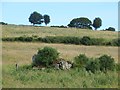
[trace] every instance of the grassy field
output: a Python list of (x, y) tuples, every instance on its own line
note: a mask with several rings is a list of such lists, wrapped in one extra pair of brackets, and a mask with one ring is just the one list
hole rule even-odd
[(68, 60), (73, 60), (73, 58), (81, 53), (85, 54), (89, 57), (98, 57), (104, 54), (107, 54), (112, 56), (116, 61), (117, 63), (118, 61), (118, 47), (113, 47), (97, 46), (88, 46), (72, 45), (58, 44), (54, 44), (38, 43), (30, 43), (14, 42), (3, 42), (3, 51), (2, 51), (4, 63), (7, 64), (7, 63), (9, 64), (14, 62), (19, 61), (19, 63), (30, 63), (31, 61), (32, 56), (36, 53), (37, 53), (38, 48), (41, 48), (45, 46), (49, 46), (57, 49), (60, 53), (60, 57), (62, 57)]
[(88, 36), (95, 38), (100, 38), (109, 39), (107, 40), (112, 39), (116, 39), (118, 36), (118, 32), (104, 31), (96, 31), (83, 29), (69, 28), (63, 28), (47, 27), (41, 27), (25, 26), (21, 26), (11, 25), (7, 25), (6, 27), (6, 25), (2, 27), (2, 37), (16, 37), (25, 35), (29, 36), (36, 35), (40, 37), (51, 36), (75, 36), (79, 37)]
[(39, 87), (49, 87), (53, 88), (58, 87), (56, 88), (66, 87), (64, 88), (71, 87), (76, 87), (80, 88), (85, 87), (117, 87), (117, 78), (118, 80), (117, 74), (118, 76), (117, 72), (108, 72), (108, 74), (106, 74), (99, 72), (95, 74), (93, 74), (89, 73), (84, 70), (72, 69), (69, 71), (63, 71), (49, 70), (49, 69), (44, 71), (36, 70), (31, 70), (21, 69), (18, 71), (15, 70), (15, 65), (16, 61), (18, 63), (20, 67), (24, 65), (30, 65), (31, 63), (31, 59), (33, 54), (37, 53), (38, 48), (41, 48), (45, 46), (50, 46), (55, 48), (61, 53), (60, 56), (68, 60), (73, 60), (73, 58), (77, 55), (81, 53), (85, 53), (87, 56), (92, 57), (98, 57), (102, 54), (106, 54), (110, 55), (115, 58), (115, 59), (117, 63), (118, 58), (117, 53), (118, 55), (117, 49), (119, 48), (115, 47), (108, 47), (100, 46), (98, 47), (94, 46), (90, 46), (86, 47), (86, 46), (73, 45), (55, 44), (37, 43), (31, 43), (13, 42), (3, 42), (3, 50), (2, 54), (3, 64), (3, 87), (21, 88), (28, 87), (34, 87), (32, 88)]
[[(33, 55), (33, 54), (37, 53), (38, 48), (42, 48), (45, 46), (49, 46), (57, 49), (60, 53), (60, 57), (64, 58), (67, 60), (73, 60), (74, 57), (82, 53), (89, 57), (91, 57), (95, 58), (100, 56), (104, 54), (110, 55), (114, 58), (116, 63), (118, 62), (118, 51), (118, 47), (104, 46), (89, 46), (77, 45), (53, 44), (34, 42), (2, 42), (2, 73), (3, 83), (2, 81), (3, 88), (31, 88), (39, 88), (44, 87), (49, 88), (47, 87), (56, 88), (63, 88), (61, 87), (68, 88), (75, 88), (73, 87), (80, 88), (86, 87), (89, 88), (95, 88), (93, 87), (102, 88), (113, 88), (118, 87), (118, 73), (115, 71), (106, 73), (98, 72), (95, 74), (93, 74), (84, 70), (76, 68), (77, 69), (72, 69), (67, 71), (59, 70), (59, 71), (52, 69), (46, 69), (42, 71), (40, 70), (35, 70), (23, 68), (24, 65), (30, 65), (32, 60), (31, 59)], [(62, 28), (42, 27), (24, 26), (8, 25), (2, 27), (2, 37), (15, 37), (25, 35), (29, 36), (36, 35), (41, 37), (50, 36), (77, 36), (81, 37), (84, 36), (88, 36), (96, 38), (100, 38), (111, 39), (117, 38), (118, 35), (117, 32), (99, 31), (82, 30), (73, 28)], [(19, 63), (19, 69), (17, 72), (15, 69), (15, 63)]]

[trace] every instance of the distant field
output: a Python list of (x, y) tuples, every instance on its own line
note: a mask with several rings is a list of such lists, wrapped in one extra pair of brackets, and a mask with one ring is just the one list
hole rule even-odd
[(68, 60), (73, 60), (73, 58), (81, 53), (85, 54), (89, 57), (98, 57), (104, 54), (107, 54), (112, 56), (116, 61), (117, 63), (118, 59), (118, 47), (113, 47), (97, 46), (88, 46), (72, 45), (57, 44), (53, 44), (39, 43), (30, 43), (14, 42), (3, 42), (3, 48), (2, 46), (3, 51), (2, 53), (3, 59), (2, 57), (3, 61), (3, 64), (12, 64), (16, 62), (17, 60), (19, 63), (26, 64), (24, 63), (29, 63), (29, 64), (31, 63), (31, 59), (33, 55), (33, 54), (37, 53), (38, 48), (41, 48), (45, 46), (50, 46), (57, 49), (60, 53), (60, 56)]
[(40, 37), (51, 36), (75, 36), (79, 37), (88, 36), (95, 38), (102, 38), (110, 40), (108, 39), (114, 39), (118, 37), (118, 32), (102, 31), (96, 31), (83, 29), (69, 28), (63, 28), (47, 27), (41, 27), (25, 26), (9, 25), (5, 25), (3, 26), (2, 27), (2, 37), (16, 37), (25, 35), (29, 36), (36, 35)]

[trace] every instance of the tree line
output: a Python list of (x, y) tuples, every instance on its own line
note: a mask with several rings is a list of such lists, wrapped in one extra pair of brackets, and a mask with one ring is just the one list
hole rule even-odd
[[(86, 17), (81, 17), (79, 18), (73, 18), (67, 26), (61, 25), (63, 26), (50, 26), (52, 27), (56, 27), (63, 28), (72, 27), (84, 29), (91, 29), (91, 31), (93, 26), (95, 30), (96, 30), (102, 26), (102, 19), (98, 17), (97, 17), (93, 20), (93, 24), (91, 20)], [(49, 24), (51, 20), (50, 21), (50, 16), (46, 14), (44, 15), (41, 14), (35, 11), (34, 12), (30, 14), (29, 18), (28, 18), (30, 23), (34, 25), (32, 26), (38, 25), (42, 25), (40, 24), (45, 23), (45, 25)], [(104, 30), (102, 31), (115, 31), (115, 28), (113, 27), (109, 27)], [(2, 25), (7, 25), (7, 23), (1, 22), (0, 23)]]
[[(81, 18), (76, 18), (72, 19), (68, 25), (67, 24), (68, 27), (72, 27), (86, 29), (92, 29), (93, 26), (95, 30), (96, 30), (102, 26), (102, 19), (100, 17), (96, 17), (93, 21), (93, 24), (91, 20), (86, 17), (79, 17)], [(50, 16), (46, 14), (44, 15), (41, 14), (35, 11), (34, 12), (30, 14), (29, 21), (30, 22), (34, 25), (39, 24), (37, 25), (42, 25), (40, 24), (45, 23), (45, 25), (49, 24), (50, 22)], [(115, 28), (111, 27), (108, 28), (103, 31), (115, 31)], [(66, 29), (66, 26), (61, 25), (63, 26), (51, 26), (54, 27), (61, 27), (59, 28), (63, 27), (64, 28), (65, 27)]]

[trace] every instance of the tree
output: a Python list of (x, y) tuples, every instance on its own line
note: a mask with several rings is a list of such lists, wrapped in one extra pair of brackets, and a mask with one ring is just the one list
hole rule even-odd
[(59, 57), (59, 53), (56, 49), (49, 47), (45, 47), (39, 50), (38, 51), (37, 56), (36, 54), (34, 65), (37, 66), (42, 66), (40, 65), (48, 67), (52, 65), (53, 61), (57, 59)]
[(93, 22), (93, 26), (95, 29), (96, 31), (98, 27), (99, 29), (102, 24), (102, 20), (99, 18), (95, 18)]
[(47, 15), (42, 16), (44, 17), (44, 22), (47, 26), (48, 23), (50, 23), (50, 17), (51, 16)]
[(43, 16), (37, 12), (35, 11), (30, 15), (29, 20), (29, 22), (33, 23), (33, 25), (38, 24), (42, 24), (43, 22), (42, 18), (43, 20)]
[(106, 29), (106, 31), (115, 31), (115, 28), (111, 27), (107, 28), (109, 29)]
[(71, 23), (67, 25), (70, 27), (74, 27), (86, 29), (90, 29), (92, 27), (89, 27), (93, 24), (92, 23), (88, 18), (82, 17), (80, 18), (75, 18), (70, 22)]

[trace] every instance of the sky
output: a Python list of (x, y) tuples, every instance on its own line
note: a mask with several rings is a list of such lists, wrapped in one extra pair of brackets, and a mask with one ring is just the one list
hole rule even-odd
[[(31, 13), (35, 11), (36, 11), (42, 15), (47, 14), (49, 15), (51, 20), (50, 24), (48, 24), (48, 26), (55, 25), (68, 25), (71, 20), (75, 18), (83, 17), (87, 17), (88, 18), (93, 22), (93, 20), (97, 17), (101, 18), (102, 20), (102, 26), (98, 29), (100, 30), (105, 29), (109, 27), (114, 27), (117, 31), (118, 29), (118, 2), (2, 2), (2, 15), (0, 21), (3, 21), (10, 24), (18, 24), (16, 25), (22, 24), (29, 25), (31, 24), (28, 19)], [(42, 25), (44, 25), (43, 23)]]

